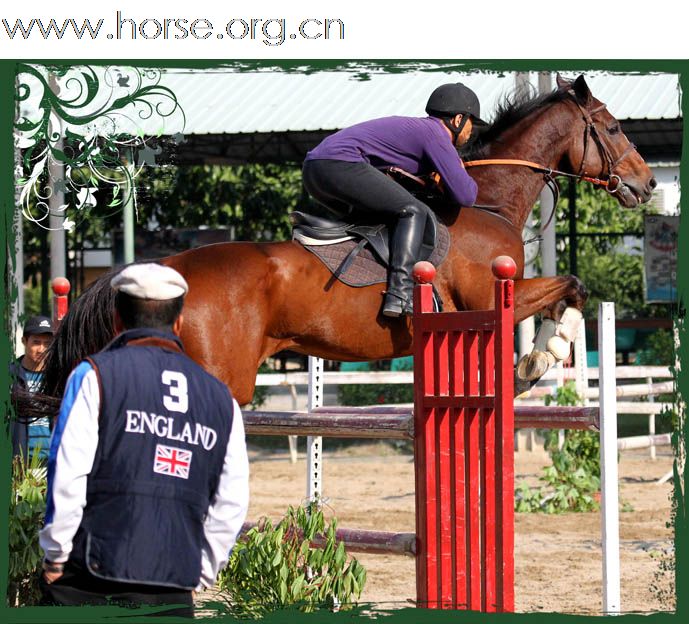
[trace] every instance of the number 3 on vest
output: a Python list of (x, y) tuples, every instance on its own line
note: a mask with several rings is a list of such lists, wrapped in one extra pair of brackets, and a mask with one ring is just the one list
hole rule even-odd
[(188, 387), (187, 380), (184, 374), (174, 371), (166, 370), (162, 372), (162, 383), (168, 387), (168, 393), (163, 396), (163, 404), (167, 410), (182, 413), (186, 413), (188, 409)]

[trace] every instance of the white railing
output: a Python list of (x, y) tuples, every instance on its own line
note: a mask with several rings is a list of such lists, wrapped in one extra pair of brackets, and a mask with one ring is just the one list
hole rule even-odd
[[(349, 372), (333, 371), (323, 373), (325, 383), (329, 385), (364, 384), (413, 384), (413, 371), (357, 371)], [(672, 379), (673, 376), (668, 366), (616, 366), (615, 371), (616, 379)], [(256, 376), (258, 386), (271, 386), (308, 385), (308, 372), (290, 372), (286, 373), (261, 373)], [(566, 380), (575, 380), (575, 372), (573, 368), (563, 368), (561, 373), (556, 369), (549, 370), (541, 379), (546, 380), (557, 380), (560, 376)], [(587, 371), (589, 379), (598, 379), (600, 370), (596, 367), (588, 367)]]
[[(664, 437), (655, 436), (655, 416), (673, 405), (656, 401), (655, 396), (672, 393), (676, 387), (669, 366), (615, 366), (617, 409), (618, 415), (648, 414), (648, 436), (642, 437), (649, 442), (650, 456), (655, 460), (656, 446)], [(323, 384), (329, 386), (360, 384), (413, 384), (413, 371), (353, 371), (351, 372), (328, 372), (322, 373)], [(298, 386), (309, 386), (309, 372), (289, 372), (287, 373), (262, 373), (257, 375), (256, 385), (264, 387), (287, 387), (290, 391), (293, 409), (297, 409)], [(559, 385), (570, 380), (577, 381), (577, 374), (582, 375), (587, 380), (599, 380), (599, 367), (588, 367), (579, 372), (573, 368), (552, 368), (540, 380), (545, 381), (557, 381)], [(546, 395), (555, 393), (557, 385), (539, 385), (532, 389), (528, 398), (516, 399), (515, 405), (542, 405)], [(588, 386), (583, 394), (589, 406), (599, 406), (599, 388)], [(645, 383), (618, 383), (624, 380), (631, 382), (644, 379)], [(528, 439), (526, 448), (533, 448), (533, 439)], [(294, 458), (296, 450), (292, 439), (291, 450)], [(648, 400), (621, 400), (644, 397)]]
[[(654, 379), (673, 379), (669, 366), (617, 366), (615, 370), (616, 380), (632, 380), (645, 379), (646, 383), (618, 384), (616, 390), (618, 414), (659, 414), (666, 405), (653, 401), (619, 401), (619, 398), (652, 397), (673, 392), (675, 387), (674, 381), (653, 382)], [(357, 384), (413, 384), (413, 371), (364, 371), (360, 372), (323, 372), (323, 381), (325, 385), (333, 386)], [(290, 372), (288, 373), (262, 373), (257, 375), (256, 385), (266, 387), (289, 387), (293, 397), (298, 386), (308, 386), (308, 372)], [(516, 399), (518, 405), (542, 405), (544, 396), (555, 393), (557, 386), (537, 386), (532, 389), (529, 397), (524, 399)], [(575, 379), (574, 369), (565, 369), (561, 372), (555, 369), (550, 370), (541, 378), (545, 381)], [(600, 390), (596, 387), (588, 387), (584, 394), (586, 399), (598, 399)], [(587, 368), (589, 379), (598, 379), (599, 373), (598, 368)], [(595, 406), (598, 402), (592, 401), (590, 405)]]

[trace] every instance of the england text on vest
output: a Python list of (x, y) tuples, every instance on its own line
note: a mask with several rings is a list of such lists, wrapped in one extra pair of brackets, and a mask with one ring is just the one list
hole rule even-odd
[(185, 442), (194, 445), (201, 445), (207, 450), (212, 449), (217, 440), (217, 434), (214, 429), (198, 423), (194, 424), (187, 422), (180, 426), (175, 424), (175, 419), (169, 416), (158, 415), (137, 410), (127, 410), (125, 431), (139, 434), (151, 433), (158, 437)]

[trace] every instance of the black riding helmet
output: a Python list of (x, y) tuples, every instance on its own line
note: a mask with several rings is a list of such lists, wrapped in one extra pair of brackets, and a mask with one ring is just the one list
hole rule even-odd
[(480, 104), (477, 96), (473, 91), (461, 83), (450, 83), (439, 86), (435, 89), (430, 96), (425, 110), (430, 116), (439, 117), (452, 117), (458, 114), (469, 115), (475, 125), (487, 125), (487, 123), (480, 118)]
[[(468, 119), (472, 118), (472, 123), (477, 126), (484, 126), (489, 125), (480, 118), (480, 104), (477, 95), (462, 83), (449, 83), (437, 87), (430, 95), (426, 108), (427, 114), (434, 117), (442, 118), (444, 125), (453, 133), (453, 142), (456, 142)], [(463, 118), (457, 128), (448, 120), (458, 114), (462, 114)]]

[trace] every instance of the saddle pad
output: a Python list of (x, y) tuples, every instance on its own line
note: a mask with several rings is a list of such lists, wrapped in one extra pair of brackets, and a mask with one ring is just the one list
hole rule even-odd
[[(354, 287), (362, 287), (380, 283), (387, 283), (387, 269), (368, 248), (364, 247), (359, 253), (346, 271), (338, 276), (339, 280), (345, 284)], [(332, 273), (336, 271), (347, 256), (358, 243), (355, 239), (328, 245), (302, 245), (309, 251), (318, 257)], [(437, 268), (444, 261), (449, 249), (449, 233), (445, 225), (439, 223), (436, 247), (428, 260)]]

